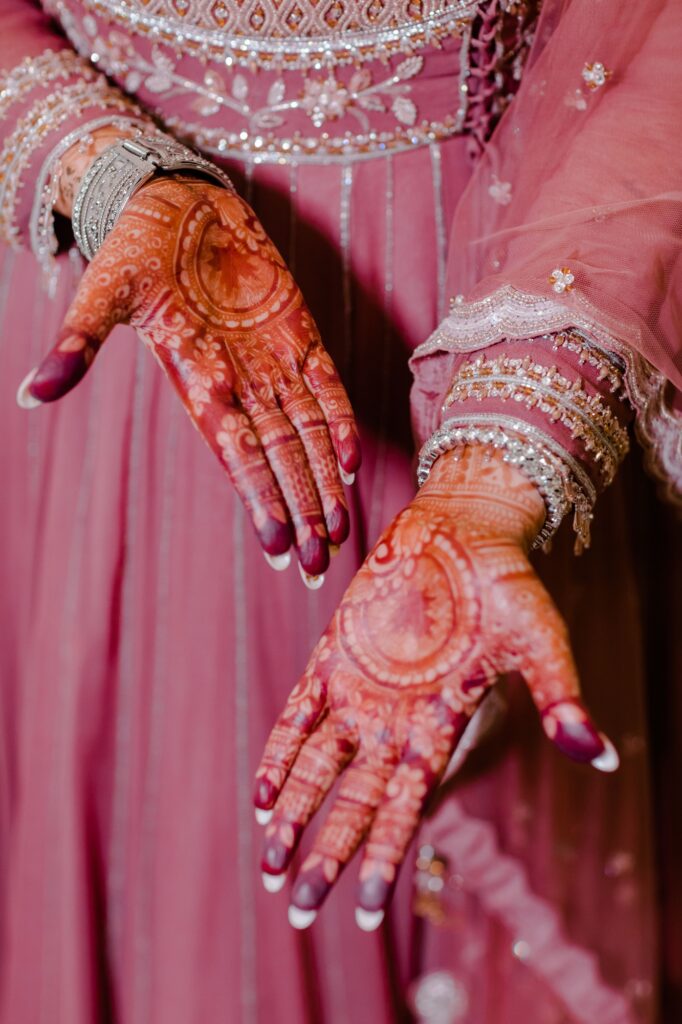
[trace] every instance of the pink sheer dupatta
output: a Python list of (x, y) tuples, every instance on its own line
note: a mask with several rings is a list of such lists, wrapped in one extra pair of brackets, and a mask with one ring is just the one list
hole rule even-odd
[(603, 347), (620, 353), (626, 361), (629, 395), (638, 414), (638, 433), (648, 451), (650, 468), (666, 482), (669, 496), (682, 497), (682, 395), (682, 132), (680, 128), (682, 109), (682, 4), (677, 0), (653, 0), (625, 5), (619, 0), (546, 0), (522, 86), (482, 154), (452, 223), (448, 278), (449, 294), (455, 296), (449, 316), (414, 355), (416, 428), (422, 437), (434, 429), (441, 396), (449, 381), (452, 353), (481, 349), (504, 338), (523, 338), (570, 326), (580, 327)]

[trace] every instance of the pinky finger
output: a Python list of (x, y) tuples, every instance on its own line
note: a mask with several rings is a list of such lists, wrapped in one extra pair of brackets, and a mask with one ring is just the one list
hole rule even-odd
[(355, 473), (360, 466), (361, 458), (359, 437), (351, 404), (345, 389), (331, 358), (320, 342), (315, 342), (311, 347), (306, 358), (303, 370), (304, 376), (310, 390), (316, 399), (326, 419), (335, 452), (345, 481)]
[(272, 729), (256, 774), (256, 783), (253, 801), (257, 811), (257, 818), (261, 823), (266, 824), (272, 815), (258, 812), (270, 812), (274, 806), (303, 744), (323, 716), (326, 703), (326, 689), (313, 668), (308, 669), (292, 692), (283, 711)]

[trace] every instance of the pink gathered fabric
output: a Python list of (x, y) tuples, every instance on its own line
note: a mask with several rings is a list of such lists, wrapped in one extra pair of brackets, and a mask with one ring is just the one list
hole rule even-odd
[[(620, 3), (589, 0), (551, 0), (545, 3), (520, 91), (484, 151), (453, 221), (447, 291), (473, 302), (506, 285), (540, 297), (558, 298), (547, 281), (554, 268), (567, 265), (575, 276), (575, 288), (561, 297), (568, 311), (591, 313), (617, 339), (639, 352), (678, 388), (682, 387), (682, 364), (679, 345), (680, 247), (682, 140), (668, 129), (679, 120), (679, 41), (682, 30), (682, 9), (676, 0), (650, 0), (624, 9)], [(605, 84), (590, 90), (581, 72), (599, 61), (610, 74)]]
[[(547, 162), (561, 141), (564, 110), (540, 105), (546, 149), (536, 140), (521, 161), (508, 135), (515, 100), (472, 177), (471, 138), (347, 166), (230, 164), (229, 169), (292, 267), (351, 394), (362, 428), (364, 463), (352, 493), (353, 532), (319, 592), (306, 592), (294, 568), (277, 575), (268, 568), (231, 489), (132, 331), (117, 328), (85, 383), (63, 402), (28, 414), (14, 404), (15, 387), (53, 341), (80, 270), (65, 257), (57, 295), (46, 297), (32, 255), (3, 249), (0, 265), (0, 472), (5, 491), (0, 507), (0, 904), (1, 917), (0, 1020), (4, 1024), (302, 1024), (387, 1024), (412, 1018), (428, 1024), (576, 1024), (603, 1018), (611, 1024), (656, 1024), (658, 910), (645, 705), (649, 637), (642, 618), (642, 601), (653, 592), (645, 558), (655, 537), (635, 515), (647, 488), (636, 466), (629, 466), (599, 506), (592, 551), (577, 564), (565, 534), (542, 568), (571, 629), (587, 701), (622, 753), (622, 772), (607, 779), (561, 760), (546, 743), (528, 701), (515, 689), (503, 731), (474, 755), (444, 794), (418, 844), (432, 842), (449, 866), (441, 925), (413, 915), (411, 854), (383, 934), (363, 935), (352, 920), (355, 871), (350, 869), (309, 932), (297, 934), (286, 922), (286, 895), (266, 895), (258, 875), (259, 836), (250, 803), (252, 777), (267, 733), (353, 573), (382, 528), (415, 492), (407, 359), (442, 321), (444, 292), (443, 225), (451, 225), (448, 282), (462, 291), (458, 268), (475, 273), (470, 240), (491, 217), (486, 170), (490, 160), (525, 205), (493, 210), (532, 226), (542, 216)], [(58, 39), (38, 14), (23, 18), (23, 4), (3, 0), (0, 11), (15, 35), (0, 35), (0, 55), (7, 67)], [(645, 224), (642, 280), (609, 297), (608, 316), (655, 285), (647, 261), (654, 251), (668, 262), (671, 222), (661, 232), (653, 200), (650, 221), (636, 203), (619, 224)], [(607, 54), (597, 21), (593, 57), (618, 66), (651, 34), (653, 54), (666, 54), (658, 18), (677, 16), (655, 0), (646, 34), (641, 8), (632, 9), (632, 26)], [(574, 166), (566, 212), (540, 232), (550, 252), (549, 228), (571, 224), (596, 254), (605, 246), (584, 215), (591, 178)], [(445, 970), (466, 995), (446, 1018), (420, 1015), (419, 987), (435, 970)], [(651, 291), (644, 354), (655, 360), (654, 327), (672, 316), (673, 292)], [(432, 87), (439, 105), (454, 86), (454, 60), (437, 56)], [(415, 391), (411, 415), (418, 421), (436, 410), (434, 396)], [(554, 44), (543, 35), (529, 73), (537, 77)], [(182, 112), (182, 98), (157, 97), (164, 121)], [(551, 63), (559, 84), (580, 74), (582, 52), (576, 66)], [(533, 283), (516, 269), (509, 256), (504, 277), (520, 288)], [(622, 145), (603, 125), (597, 133), (607, 146)], [(631, 175), (645, 166), (638, 148)]]
[[(477, 350), (504, 338), (523, 338), (552, 328), (579, 326), (603, 346), (620, 352), (627, 362), (630, 397), (637, 410), (637, 435), (646, 449), (650, 472), (663, 482), (663, 493), (677, 503), (682, 502), (682, 377), (679, 327), (682, 286), (679, 238), (682, 207), (680, 137), (673, 127), (679, 120), (679, 41), (682, 31), (682, 8), (673, 0), (655, 0), (623, 9), (620, 3), (589, 0), (552, 0), (544, 6), (518, 94), (484, 149), (452, 223), (447, 292), (458, 300), (435, 333), (419, 348), (410, 362), (415, 375), (414, 422), (420, 438), (432, 432), (452, 367), (452, 353)], [(572, 285), (559, 293), (553, 287), (555, 272), (570, 272)]]

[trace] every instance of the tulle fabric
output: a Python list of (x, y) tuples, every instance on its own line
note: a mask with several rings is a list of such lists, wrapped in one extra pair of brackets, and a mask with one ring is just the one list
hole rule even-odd
[[(682, 212), (682, 136), (679, 131), (682, 21), (682, 6), (674, 0), (653, 0), (626, 8), (616, 0), (551, 0), (544, 6), (519, 93), (485, 147), (452, 222), (447, 280), (449, 295), (455, 297), (450, 314), (417, 351), (411, 363), (415, 376), (415, 426), (422, 438), (433, 430), (452, 369), (452, 353), (479, 349), (505, 338), (521, 338), (571, 326), (579, 326), (605, 347), (619, 351), (626, 361), (629, 396), (638, 415), (637, 432), (647, 451), (649, 469), (666, 484), (665, 494), (678, 501), (682, 493), (682, 400), (682, 348), (679, 329), (682, 264), (679, 241)], [(569, 288), (557, 293), (551, 279), (556, 269), (570, 270), (574, 280)], [(592, 89), (583, 75), (600, 62), (607, 71), (606, 81)]]
[[(640, 353), (678, 387), (682, 387), (682, 354), (679, 337), (679, 313), (682, 265), (679, 240), (682, 217), (682, 133), (674, 130), (680, 115), (682, 7), (676, 0), (654, 0), (625, 6), (617, 0), (551, 0), (546, 5), (520, 91), (483, 154), (453, 223), (448, 280), (452, 295), (463, 292), (467, 300), (485, 297), (506, 284), (525, 292), (559, 299), (547, 280), (556, 267), (569, 266), (575, 277), (574, 290), (559, 296), (562, 304), (581, 315), (592, 315), (617, 338)], [(601, 87), (591, 90), (582, 77), (584, 66), (601, 61), (612, 75)]]

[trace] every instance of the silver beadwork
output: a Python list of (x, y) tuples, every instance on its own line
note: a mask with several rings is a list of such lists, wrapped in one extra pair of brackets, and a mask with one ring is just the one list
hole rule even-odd
[[(461, 27), (472, 22), (478, 13), (480, 0), (432, 0), (415, 12), (416, 5), (405, 0), (381, 4), (366, 2), (335, 6), (332, 19), (328, 17), (332, 3), (305, 3), (298, 7), (272, 2), (258, 3), (254, 0), (241, 4), (226, 4), (224, 16), (217, 21), (213, 15), (214, 7), (199, 4), (190, 21), (178, 15), (177, 6), (169, 2), (146, 3), (117, 0), (85, 0), (84, 7), (92, 13), (157, 43), (166, 44), (170, 39), (186, 54), (232, 66), (303, 70), (388, 58), (397, 53), (409, 54), (430, 46), (460, 31)], [(61, 14), (64, 0), (46, 0), (48, 8)], [(265, 20), (254, 30), (255, 12)], [(292, 10), (301, 15), (297, 21), (292, 16)]]
[(563, 376), (555, 367), (533, 362), (530, 356), (522, 359), (503, 356), (488, 360), (482, 355), (463, 365), (456, 374), (443, 407), (443, 413), (455, 403), (492, 398), (524, 404), (528, 409), (536, 409), (554, 422), (561, 422), (575, 439), (579, 437), (586, 451), (591, 452), (605, 487), (611, 483), (622, 460), (629, 450), (628, 434), (598, 394), (589, 395), (578, 378), (571, 380)]
[(471, 445), (485, 445), (500, 451), (505, 462), (514, 465), (536, 486), (544, 501), (546, 508), (545, 524), (532, 545), (536, 548), (544, 546), (557, 530), (563, 518), (573, 505), (575, 511), (574, 526), (582, 548), (589, 546), (589, 530), (596, 493), (594, 486), (578, 462), (550, 436), (534, 426), (512, 417), (495, 414), (482, 414), (477, 416), (460, 415), (445, 422), (429, 439), (420, 451), (417, 476), (419, 485), (423, 485), (438, 457), (448, 451)]
[(74, 203), (72, 218), (73, 231), (78, 247), (86, 259), (91, 260), (115, 225), (126, 204), (142, 185), (160, 171), (187, 171), (204, 175), (232, 191), (231, 182), (225, 173), (192, 150), (169, 137), (159, 134), (133, 139), (121, 140), (108, 147), (93, 163), (83, 178)]

